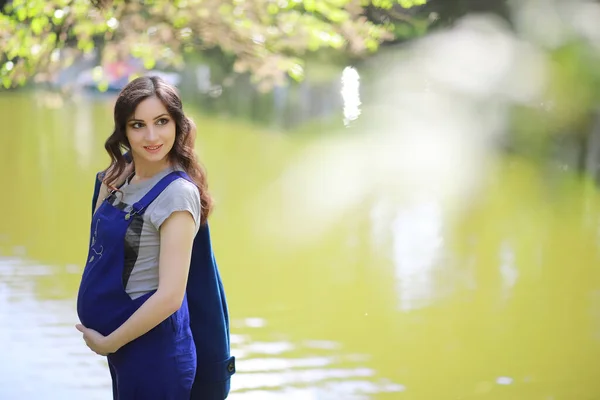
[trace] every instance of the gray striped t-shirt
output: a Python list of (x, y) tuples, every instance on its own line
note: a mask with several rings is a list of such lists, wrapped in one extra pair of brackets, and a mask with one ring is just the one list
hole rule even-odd
[[(184, 179), (177, 179), (168, 185), (160, 195), (150, 204), (142, 215), (134, 215), (126, 233), (125, 242), (125, 255), (123, 277), (123, 284), (126, 292), (133, 300), (149, 292), (158, 288), (159, 275), (160, 225), (175, 211), (188, 211), (193, 217), (196, 224), (196, 234), (200, 226), (201, 205), (198, 188), (192, 183)], [(112, 205), (120, 209), (125, 210), (139, 200), (162, 178), (176, 169), (168, 168), (150, 178), (138, 183), (125, 183), (118, 192), (110, 196), (108, 200)]]

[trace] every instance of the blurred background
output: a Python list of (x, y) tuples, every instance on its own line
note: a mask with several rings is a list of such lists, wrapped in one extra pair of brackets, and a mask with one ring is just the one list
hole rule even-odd
[(0, 2), (0, 306), (0, 399), (110, 399), (110, 379), (104, 359), (88, 351), (76, 329), (75, 297), (86, 255), (94, 175), (109, 164), (103, 144), (113, 128), (112, 110), (118, 91), (139, 74), (161, 75), (180, 89), (186, 110), (198, 126), (197, 150), (208, 171), (210, 187), (217, 203), (210, 222), (214, 247), (231, 307), (233, 355), (239, 360), (230, 398), (234, 400), (306, 399), (331, 400), (379, 399), (600, 400), (597, 375), (600, 352), (600, 112), (600, 2), (589, 0), (151, 0), (142, 1), (11, 0)]

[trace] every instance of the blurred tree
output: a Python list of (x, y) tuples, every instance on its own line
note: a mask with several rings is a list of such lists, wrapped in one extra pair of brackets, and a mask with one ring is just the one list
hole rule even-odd
[(420, 12), (433, 14), (432, 19), (434, 22), (432, 27), (444, 27), (452, 24), (464, 16), (471, 13), (480, 13), (493, 14), (498, 16), (509, 22), (511, 18), (510, 2), (514, 0), (488, 0), (484, 1), (478, 0), (431, 0), (420, 8)]
[(378, 25), (383, 24), (391, 26), (395, 38), (384, 43), (390, 45), (421, 35), (433, 29), (448, 27), (464, 16), (471, 13), (483, 13), (495, 15), (510, 23), (511, 19), (510, 0), (429, 0), (420, 4), (413, 3), (413, 7), (403, 7), (399, 2), (389, 7), (378, 7), (372, 3), (365, 7), (368, 20)]
[[(85, 54), (97, 54), (100, 64), (124, 60), (134, 57), (141, 60), (146, 68), (151, 69), (159, 62), (175, 67), (183, 65), (186, 54), (217, 48), (234, 60), (233, 69), (238, 73), (249, 72), (264, 89), (284, 80), (286, 74), (297, 80), (303, 78), (303, 56), (324, 49), (331, 49), (355, 57), (361, 57), (377, 50), (381, 43), (394, 38), (393, 24), (377, 22), (367, 19), (365, 9), (390, 9), (395, 5), (404, 9), (425, 4), (427, 0), (167, 0), (146, 0), (138, 2), (123, 0), (97, 0), (93, 2), (82, 0), (14, 0), (4, 6), (0, 19), (0, 77), (3, 88), (17, 87), (30, 81), (47, 82), (58, 72)], [(97, 78), (102, 87), (102, 73)]]

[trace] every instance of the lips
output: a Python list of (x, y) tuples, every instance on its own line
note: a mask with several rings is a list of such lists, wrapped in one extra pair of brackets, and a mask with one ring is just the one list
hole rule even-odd
[(153, 153), (157, 152), (161, 149), (163, 145), (161, 144), (162, 145), (148, 146), (144, 146), (144, 149), (149, 152)]

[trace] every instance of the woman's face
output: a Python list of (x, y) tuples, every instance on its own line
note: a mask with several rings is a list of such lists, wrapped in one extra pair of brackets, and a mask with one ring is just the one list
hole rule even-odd
[(176, 124), (161, 101), (155, 96), (146, 99), (139, 103), (134, 113), (128, 120), (126, 126), (126, 135), (130, 145), (136, 163), (154, 163), (166, 161), (168, 155), (174, 144), (176, 131)]

